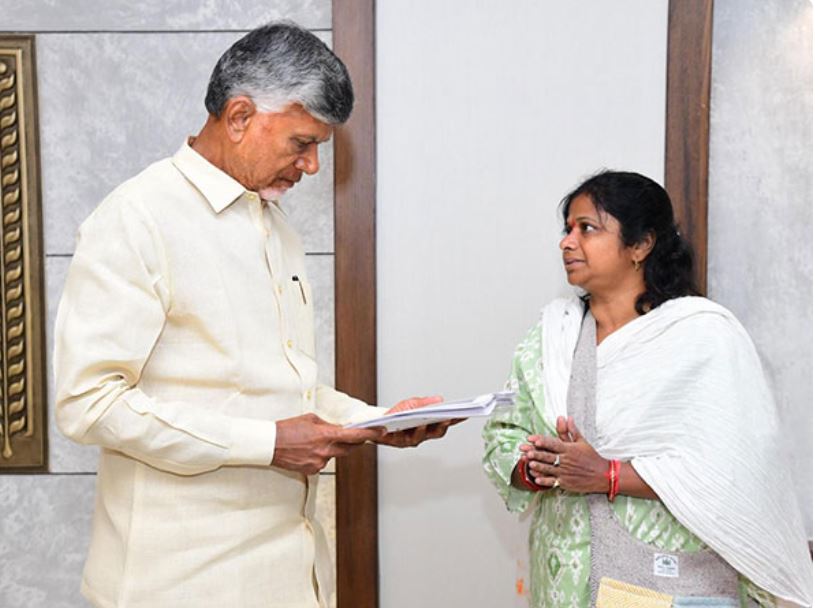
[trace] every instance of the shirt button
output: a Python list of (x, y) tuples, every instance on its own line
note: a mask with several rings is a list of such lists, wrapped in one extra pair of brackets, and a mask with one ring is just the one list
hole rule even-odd
[(293, 348), (294, 344), (292, 340), (288, 340), (286, 343), (286, 345), (289, 349)]
[(306, 391), (305, 396), (306, 400), (309, 401), (311, 400), (312, 394), (311, 390), (307, 390), (309, 391)]
[(283, 293), (283, 289), (282, 285), (278, 285), (277, 288), (278, 293), (281, 294)]

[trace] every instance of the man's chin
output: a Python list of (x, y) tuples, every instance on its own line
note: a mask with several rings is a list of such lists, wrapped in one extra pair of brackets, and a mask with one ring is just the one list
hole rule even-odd
[(288, 188), (282, 187), (274, 188), (268, 187), (270, 188), (264, 188), (259, 190), (258, 194), (262, 200), (267, 201), (277, 201), (287, 192)]

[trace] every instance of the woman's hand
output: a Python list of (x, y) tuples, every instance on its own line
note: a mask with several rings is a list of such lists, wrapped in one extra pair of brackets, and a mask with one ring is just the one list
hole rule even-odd
[(608, 461), (601, 457), (582, 436), (576, 427), (573, 418), (559, 417), (557, 421), (558, 438), (536, 435), (528, 437), (530, 444), (521, 445), (520, 449), (529, 461), (529, 467), (534, 477), (534, 482), (544, 488), (560, 487), (567, 491), (584, 494), (591, 493), (605, 493), (609, 490), (606, 475), (608, 468)]

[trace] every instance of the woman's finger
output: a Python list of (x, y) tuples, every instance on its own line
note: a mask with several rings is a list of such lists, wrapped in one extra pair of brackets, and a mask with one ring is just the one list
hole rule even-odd
[(559, 454), (547, 451), (534, 450), (532, 451), (528, 451), (524, 454), (530, 462), (530, 466), (536, 463), (541, 463), (549, 465), (553, 465), (559, 461)]
[(558, 453), (562, 453), (564, 450), (564, 442), (557, 438), (546, 436), (539, 436), (536, 441), (532, 442), (535, 447), (540, 450), (541, 449)]
[(556, 477), (540, 475), (534, 477), (534, 482), (538, 485), (545, 488), (559, 487), (560, 483)]
[(576, 442), (583, 439), (582, 435), (577, 428), (573, 417), (569, 416), (567, 422), (567, 428), (573, 439)]
[(571, 440), (568, 429), (567, 421), (565, 417), (561, 416), (557, 418), (556, 429), (558, 436), (561, 441), (567, 442)]

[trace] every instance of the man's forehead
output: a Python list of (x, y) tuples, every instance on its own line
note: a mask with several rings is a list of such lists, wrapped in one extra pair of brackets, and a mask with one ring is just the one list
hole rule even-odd
[(331, 137), (333, 133), (333, 126), (322, 121), (312, 115), (299, 104), (292, 104), (278, 113), (276, 118), (271, 118), (275, 122), (281, 122), (287, 126), (292, 136), (305, 142), (313, 142), (322, 143), (328, 141)]

